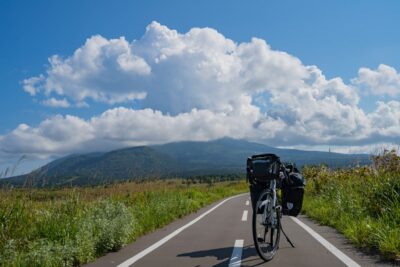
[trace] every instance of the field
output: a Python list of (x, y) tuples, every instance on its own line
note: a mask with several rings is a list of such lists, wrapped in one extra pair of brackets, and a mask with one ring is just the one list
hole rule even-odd
[(304, 169), (304, 176), (308, 178), (303, 212), (325, 225), (333, 226), (341, 232), (355, 244), (360, 247), (371, 252), (378, 253), (385, 259), (399, 261), (400, 257), (400, 159), (394, 151), (387, 151), (383, 154), (375, 157), (373, 166), (349, 169), (331, 170), (325, 167), (313, 167)]
[(210, 182), (201, 184), (183, 180), (170, 180), (135, 183), (130, 182), (104, 186), (82, 188), (46, 189), (4, 189), (0, 191), (0, 266), (77, 266), (92, 261), (96, 258), (110, 251), (117, 251), (124, 245), (147, 233), (163, 226), (176, 219), (193, 212), (206, 205), (225, 197), (247, 191), (247, 187), (244, 181), (235, 181), (214, 183)]

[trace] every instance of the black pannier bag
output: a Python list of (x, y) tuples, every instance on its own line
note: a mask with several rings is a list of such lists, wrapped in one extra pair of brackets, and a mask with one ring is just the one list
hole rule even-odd
[[(261, 193), (265, 188), (258, 184), (251, 184), (250, 187), (250, 192), (251, 202), (253, 210), (254, 210), (256, 204), (261, 194)], [(259, 214), (259, 211), (258, 212)]]
[(247, 175), (248, 179), (251, 184), (256, 183), (264, 183), (274, 179), (278, 179), (279, 177), (280, 165), (280, 161), (279, 157), (274, 154), (261, 154), (259, 155), (254, 155), (247, 159)]
[(288, 179), (284, 180), (282, 188), (282, 207), (284, 215), (296, 216), (300, 213), (302, 206), (304, 194), (304, 188), (306, 184), (304, 177), (298, 172), (290, 172)]

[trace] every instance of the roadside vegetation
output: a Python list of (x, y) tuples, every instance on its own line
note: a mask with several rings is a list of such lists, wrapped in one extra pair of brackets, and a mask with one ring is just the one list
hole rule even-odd
[(369, 166), (347, 169), (331, 170), (325, 167), (306, 167), (303, 171), (308, 183), (306, 187), (306, 191), (303, 212), (323, 224), (335, 227), (358, 246), (373, 252), (377, 252), (385, 259), (400, 261), (400, 159), (395, 150), (390, 151), (386, 150), (379, 155), (372, 157), (373, 165)]
[(200, 183), (201, 179), (187, 180), (175, 180), (138, 182), (130, 182), (83, 188), (43, 189), (0, 189), (0, 266), (78, 266), (91, 261), (110, 251), (117, 251), (124, 245), (135, 240), (141, 236), (165, 225), (176, 219), (196, 211), (202, 207), (225, 197), (248, 191), (245, 181), (230, 181), (214, 183), (212, 177), (206, 179), (204, 183)]

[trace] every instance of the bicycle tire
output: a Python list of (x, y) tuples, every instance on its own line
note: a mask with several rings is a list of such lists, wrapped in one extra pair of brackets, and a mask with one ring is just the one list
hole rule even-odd
[[(272, 260), (276, 253), (279, 247), (280, 235), (280, 225), (281, 223), (280, 218), (280, 214), (278, 209), (270, 210), (270, 212), (276, 212), (276, 218), (277, 222), (275, 227), (271, 227), (270, 225), (262, 224), (260, 220), (260, 215), (262, 219), (262, 214), (258, 213), (260, 208), (260, 206), (265, 199), (268, 198), (272, 199), (272, 194), (268, 188), (262, 191), (253, 211), (252, 224), (253, 239), (256, 250), (258, 254), (264, 261), (268, 261)], [(261, 231), (264, 230), (264, 235), (261, 239), (260, 232), (256, 231), (259, 227)], [(266, 245), (266, 236), (269, 232), (269, 245)]]

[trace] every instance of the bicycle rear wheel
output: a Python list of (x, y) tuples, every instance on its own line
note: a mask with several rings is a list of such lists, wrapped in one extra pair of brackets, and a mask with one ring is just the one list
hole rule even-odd
[(279, 210), (274, 208), (273, 201), (272, 193), (268, 188), (261, 193), (253, 211), (253, 218), (252, 222), (253, 238), (256, 250), (259, 256), (265, 261), (269, 261), (273, 258), (276, 253), (279, 246), (280, 234), (280, 215)]

